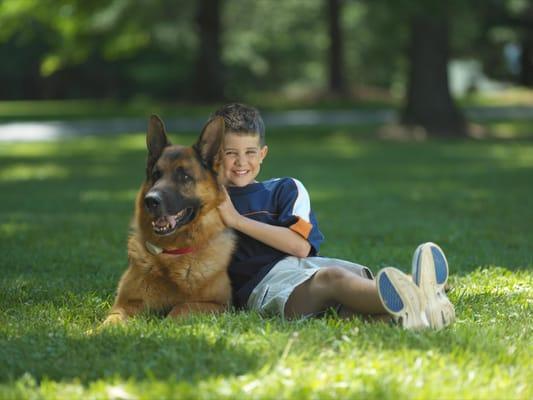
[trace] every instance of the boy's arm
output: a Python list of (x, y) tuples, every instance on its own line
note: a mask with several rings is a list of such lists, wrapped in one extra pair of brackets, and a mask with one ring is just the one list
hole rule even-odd
[(309, 242), (297, 233), (288, 228), (284, 227), (271, 225), (248, 218), (239, 214), (234, 207), (228, 194), (226, 192), (226, 201), (219, 206), (220, 214), (226, 225), (270, 246), (285, 253), (298, 257), (307, 257), (311, 250), (311, 246)]

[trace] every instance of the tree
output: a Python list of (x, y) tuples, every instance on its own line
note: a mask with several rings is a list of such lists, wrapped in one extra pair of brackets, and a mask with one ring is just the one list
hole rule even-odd
[(520, 83), (525, 86), (533, 87), (533, 4), (529, 4), (522, 12), (522, 14), (519, 19), (519, 26), (522, 30), (521, 45), (520, 68)]
[(450, 93), (448, 81), (447, 69), (449, 54), (449, 24), (448, 17), (446, 13), (438, 15), (415, 15), (410, 18), (410, 32), (409, 61), (410, 65), (406, 103), (401, 122), (407, 125), (418, 125), (424, 127), (430, 135), (453, 136), (466, 135), (466, 122), (460, 111), (455, 105)]
[(199, 0), (198, 5), (196, 19), (199, 37), (199, 44), (195, 68), (194, 77), (193, 96), (198, 99), (210, 101), (222, 100), (224, 97), (224, 74), (223, 65), (221, 61), (221, 19), (220, 15), (221, 7), (221, 0)]
[(345, 86), (343, 66), (343, 37), (340, 22), (339, 22), (342, 11), (343, 0), (327, 0), (329, 36), (330, 41), (329, 46), (329, 89), (331, 93), (341, 95), (345, 93)]

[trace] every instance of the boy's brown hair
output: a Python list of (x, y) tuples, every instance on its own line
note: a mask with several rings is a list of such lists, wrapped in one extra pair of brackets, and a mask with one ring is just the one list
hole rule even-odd
[(231, 103), (221, 107), (212, 114), (209, 120), (210, 121), (219, 116), (223, 117), (225, 124), (225, 131), (244, 135), (258, 135), (260, 144), (262, 146), (266, 145), (265, 136), (265, 128), (263, 120), (258, 110), (253, 107), (238, 103)]

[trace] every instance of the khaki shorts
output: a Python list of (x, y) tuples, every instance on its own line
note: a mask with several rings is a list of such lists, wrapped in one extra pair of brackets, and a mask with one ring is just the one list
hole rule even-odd
[(289, 256), (276, 264), (254, 289), (248, 299), (247, 305), (250, 310), (254, 310), (264, 316), (279, 315), (284, 316), (284, 311), (285, 305), (290, 295), (296, 287), (313, 277), (313, 276), (319, 269), (327, 267), (339, 267), (352, 272), (355, 274), (368, 279), (373, 279), (372, 273), (367, 267), (357, 264), (342, 260), (322, 257), (314, 257), (300, 258)]

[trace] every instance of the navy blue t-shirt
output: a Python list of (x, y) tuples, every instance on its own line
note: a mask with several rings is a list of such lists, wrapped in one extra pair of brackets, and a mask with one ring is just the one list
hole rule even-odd
[[(317, 221), (311, 209), (309, 196), (306, 189), (298, 180), (291, 178), (277, 178), (261, 182), (253, 183), (243, 187), (228, 187), (228, 192), (235, 208), (242, 215), (255, 220), (272, 225), (287, 227), (300, 235), (309, 241), (311, 248), (309, 256), (314, 256), (318, 255), (320, 245), (325, 238), (319, 230)], [(235, 306), (241, 308), (245, 306), (249, 296), (255, 287), (272, 268), (275, 264), (288, 255), (261, 242), (249, 236), (237, 231), (238, 240), (237, 247), (231, 262), (229, 269), (233, 290), (233, 298)]]

